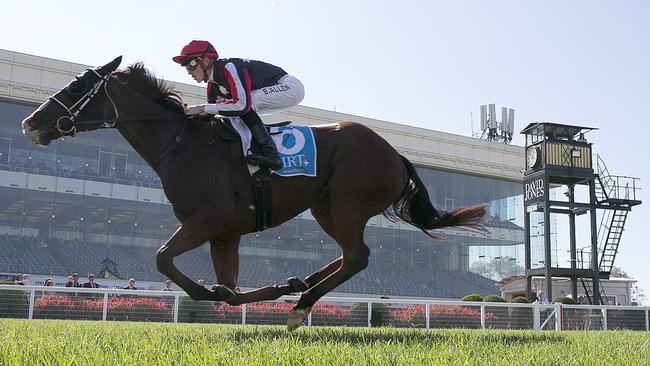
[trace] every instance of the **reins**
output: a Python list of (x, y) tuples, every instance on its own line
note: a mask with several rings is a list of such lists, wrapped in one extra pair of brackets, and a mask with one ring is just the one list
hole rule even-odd
[[(170, 116), (146, 116), (140, 117), (120, 118), (118, 109), (116, 104), (108, 89), (108, 81), (112, 73), (103, 76), (94, 69), (87, 69), (95, 74), (99, 79), (88, 92), (70, 107), (67, 106), (54, 96), (48, 98), (55, 102), (63, 108), (69, 114), (63, 116), (58, 119), (54, 127), (63, 137), (75, 135), (78, 127), (97, 127), (94, 129), (115, 128), (118, 123), (149, 122), (153, 121), (168, 120)], [(97, 94), (102, 87), (107, 98), (113, 108), (114, 116), (109, 122), (103, 119), (77, 121), (77, 117)], [(175, 149), (182, 140), (182, 136), (188, 123), (188, 119), (186, 115), (183, 124), (172, 143), (159, 157), (156, 162), (156, 165), (171, 151)], [(67, 119), (71, 125), (68, 129), (63, 126), (61, 122)]]
[(183, 125), (180, 131), (174, 139), (174, 142), (161, 154), (157, 160), (156, 165), (158, 165), (162, 160), (170, 151), (174, 150), (177, 146), (182, 140), (182, 136), (186, 128), (189, 119), (186, 117), (183, 123)]

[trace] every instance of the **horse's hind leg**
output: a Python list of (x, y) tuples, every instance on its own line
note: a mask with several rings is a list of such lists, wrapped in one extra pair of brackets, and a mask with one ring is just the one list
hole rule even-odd
[[(311, 213), (324, 231), (334, 239), (336, 236), (331, 211), (331, 206), (330, 195), (328, 194), (319, 200), (311, 209)], [(308, 286), (310, 288), (314, 286), (340, 268), (342, 261), (342, 256), (341, 256), (305, 278), (305, 282)]]
[[(339, 268), (303, 293), (300, 299), (290, 315), (287, 324), (288, 329), (292, 330), (300, 326), (315, 303), (323, 296), (362, 270), (367, 267), (370, 251), (363, 241), (363, 232), (368, 218), (360, 217), (359, 204), (346, 204), (332, 207), (334, 229), (336, 234), (335, 238), (341, 247), (343, 252), (341, 259), (341, 264)], [(333, 269), (335, 261), (323, 269), (322, 275)]]
[(342, 255), (340, 257), (329, 263), (307, 277), (305, 278), (305, 282), (309, 288), (313, 287), (317, 284), (340, 268), (342, 263)]

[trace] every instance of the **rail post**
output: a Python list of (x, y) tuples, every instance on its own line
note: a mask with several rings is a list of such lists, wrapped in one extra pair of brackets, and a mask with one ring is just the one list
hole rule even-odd
[(105, 292), (103, 297), (102, 312), (102, 320), (105, 321), (106, 321), (107, 317), (107, 311), (109, 299), (109, 295), (108, 292)]
[(178, 322), (179, 307), (180, 301), (180, 296), (179, 294), (175, 294), (174, 300), (173, 317), (173, 322), (176, 323)]
[[(428, 302), (425, 307), (425, 318), (426, 316), (425, 323), (426, 329), (430, 329), (430, 305)], [(646, 310), (646, 315), (647, 315), (647, 311)], [(647, 316), (646, 317), (647, 320)]]
[(243, 304), (242, 305), (242, 325), (244, 325), (246, 324), (247, 310), (247, 304), (245, 303)]
[(481, 329), (485, 329), (485, 306), (486, 305), (482, 304), (480, 306), (480, 317)]
[(29, 306), (28, 313), (28, 319), (33, 319), (33, 314), (35, 302), (35, 291), (33, 288), (30, 292)]

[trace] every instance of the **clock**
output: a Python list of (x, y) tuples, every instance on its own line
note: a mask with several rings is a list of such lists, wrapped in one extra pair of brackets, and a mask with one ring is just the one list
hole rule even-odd
[(529, 147), (527, 150), (527, 165), (528, 169), (532, 169), (537, 167), (539, 164), (541, 160), (541, 154), (539, 148), (540, 147), (535, 146), (533, 147)]

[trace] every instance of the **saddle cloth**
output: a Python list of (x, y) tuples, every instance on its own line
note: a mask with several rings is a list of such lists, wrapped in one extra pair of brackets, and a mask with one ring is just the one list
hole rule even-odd
[[(297, 176), (301, 175), (306, 176), (315, 177), (317, 172), (317, 151), (315, 141), (312, 130), (309, 126), (303, 126), (285, 125), (285, 126), (270, 127), (270, 132), (284, 166), (280, 169), (272, 172), (280, 176)], [(245, 157), (250, 152), (252, 138), (250, 131), (240, 118), (230, 118), (231, 124), (240, 136), (242, 142), (243, 154)], [(259, 167), (249, 165), (249, 171), (251, 175), (259, 169)]]

